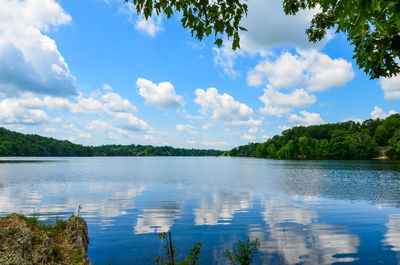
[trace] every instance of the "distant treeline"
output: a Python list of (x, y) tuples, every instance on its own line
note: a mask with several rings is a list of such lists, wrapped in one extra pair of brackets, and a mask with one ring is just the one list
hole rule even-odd
[(0, 156), (218, 156), (223, 154), (223, 151), (213, 150), (187, 149), (179, 148), (175, 148), (167, 146), (160, 147), (156, 147), (149, 145), (114, 145), (92, 146), (86, 146), (75, 144), (65, 140), (63, 141), (37, 135), (24, 134), (15, 132), (2, 128), (0, 128)]
[(283, 131), (281, 136), (277, 135), (263, 143), (250, 143), (247, 145), (237, 147), (226, 153), (231, 156), (272, 158), (287, 159), (335, 159), (339, 160), (356, 159), (371, 159), (379, 156), (379, 147), (384, 149), (387, 157), (394, 159), (400, 159), (400, 114), (395, 114), (383, 119), (370, 119), (360, 123), (350, 121), (332, 124), (328, 124), (306, 127), (302, 126), (296, 127)]

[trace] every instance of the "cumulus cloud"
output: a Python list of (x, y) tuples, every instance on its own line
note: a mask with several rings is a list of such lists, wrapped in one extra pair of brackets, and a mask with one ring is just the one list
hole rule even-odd
[(86, 130), (89, 130), (97, 132), (101, 132), (106, 134), (108, 139), (113, 140), (117, 140), (123, 138), (121, 137), (126, 137), (133, 138), (133, 135), (127, 131), (117, 127), (107, 122), (99, 120), (91, 120), (85, 127)]
[(259, 99), (266, 105), (259, 110), (263, 114), (270, 115), (274, 115), (280, 117), (285, 114), (291, 111), (293, 107), (305, 107), (315, 103), (316, 99), (315, 95), (310, 95), (306, 90), (302, 89), (297, 89), (290, 93), (286, 94), (278, 91), (274, 89), (268, 85), (266, 89), (264, 89), (264, 93)]
[(247, 134), (245, 133), (240, 136), (240, 137), (245, 140), (252, 141), (256, 140), (256, 137), (253, 135)]
[(321, 53), (316, 50), (312, 50), (306, 51), (297, 49), (297, 54), (286, 52), (282, 54), (274, 61), (268, 58), (261, 62), (252, 70), (248, 72), (247, 79), (248, 86), (258, 86), (267, 83), (276, 89), (284, 88), (291, 89), (300, 87), (304, 87), (309, 91), (322, 91), (334, 87), (342, 86), (354, 78), (354, 74), (351, 63), (341, 58), (335, 59), (331, 59), (328, 55)]
[(144, 121), (140, 119), (133, 115), (134, 114), (128, 113), (117, 112), (115, 113), (111, 113), (111, 115), (114, 119), (117, 126), (121, 128), (138, 132), (152, 132), (152, 128)]
[[(66, 124), (62, 125), (62, 128), (67, 129), (73, 132), (80, 138), (85, 138), (89, 139), (91, 138), (91, 134), (79, 129), (72, 123), (68, 124)], [(74, 140), (76, 139), (75, 137)]]
[(0, 123), (5, 124), (13, 124), (36, 125), (51, 122), (58, 122), (60, 119), (48, 117), (46, 113), (41, 109), (43, 106), (43, 102), (38, 98), (29, 93), (27, 93), (17, 98), (11, 98), (3, 99), (0, 103)]
[(252, 127), (247, 131), (250, 133), (255, 133), (259, 131), (259, 128), (257, 127)]
[(139, 94), (146, 99), (146, 104), (163, 109), (176, 109), (183, 106), (184, 102), (183, 97), (176, 94), (175, 90), (172, 84), (168, 82), (163, 82), (158, 84), (158, 85), (148, 80), (142, 78), (138, 78), (136, 84), (139, 89)]
[(98, 113), (105, 112), (110, 114), (111, 113), (119, 112), (124, 113), (130, 113), (137, 112), (137, 108), (126, 98), (122, 98), (119, 94), (113, 92), (109, 92), (104, 94), (94, 95), (86, 97), (81, 93), (71, 101), (70, 99), (57, 97), (45, 96), (43, 100), (44, 105), (50, 109), (54, 109), (61, 110), (73, 113)]
[(137, 12), (134, 4), (127, 2), (129, 3), (124, 3), (120, 8), (120, 13), (125, 14), (128, 16), (128, 21), (133, 24), (134, 24), (136, 30), (137, 30), (145, 35), (152, 37), (155, 37), (157, 33), (163, 29), (162, 26), (162, 17), (158, 15), (155, 13), (150, 17), (146, 20), (146, 19), (143, 15), (137, 16)]
[(176, 127), (177, 131), (179, 131), (181, 132), (185, 131), (191, 134), (198, 134), (198, 131), (195, 130), (195, 126), (188, 124), (177, 124)]
[[(120, 128), (137, 132), (152, 132), (152, 128), (144, 121), (131, 114), (137, 112), (137, 108), (133, 105), (128, 100), (113, 92), (109, 92), (104, 94), (93, 94), (90, 96), (85, 96), (81, 93), (76, 97), (66, 98), (47, 96), (42, 97), (36, 96), (31, 93), (25, 93), (17, 98), (7, 98), (0, 101), (0, 122), (4, 124), (40, 124), (48, 122), (59, 122), (61, 118), (51, 118), (46, 115), (44, 109), (51, 110), (57, 110), (70, 113), (81, 113), (87, 115), (99, 115), (103, 117), (111, 118), (113, 123), (116, 128)], [(88, 138), (88, 136), (79, 132), (78, 137)], [(124, 135), (126, 134), (118, 130), (119, 134)], [(115, 128), (108, 128), (115, 130)]]
[(49, 132), (53, 133), (57, 131), (57, 129), (53, 127), (46, 127), (46, 129), (45, 127), (43, 131), (45, 132)]
[(234, 69), (234, 63), (237, 58), (238, 57), (244, 55), (244, 51), (242, 50), (238, 50), (234, 51), (232, 48), (232, 42), (228, 40), (226, 40), (221, 48), (213, 47), (214, 55), (214, 65), (222, 67), (224, 73), (228, 76), (234, 79), (235, 78), (240, 76), (240, 72)]
[(389, 116), (393, 114), (396, 114), (397, 112), (393, 110), (389, 110), (388, 113), (386, 113), (380, 108), (376, 106), (375, 106), (373, 111), (371, 113), (371, 118), (374, 119), (381, 118), (379, 119), (384, 119)]
[(194, 140), (186, 140), (186, 143), (190, 145), (194, 145), (198, 143)]
[(282, 2), (274, 0), (253, 0), (247, 2), (248, 8), (248, 15), (242, 20), (242, 24), (247, 30), (240, 33), (241, 42), (240, 40), (241, 49), (235, 52), (231, 50), (232, 45), (231, 41), (225, 40), (223, 46), (219, 49), (214, 47), (214, 61), (216, 65), (221, 66), (225, 74), (233, 78), (239, 76), (240, 72), (234, 69), (235, 60), (240, 56), (251, 56), (257, 54), (263, 57), (270, 53), (270, 49), (283, 46), (304, 49), (321, 49), (334, 36), (329, 30), (326, 38), (317, 43), (309, 42), (305, 31), (310, 25), (311, 20), (317, 11), (316, 9), (310, 10), (303, 10), (294, 16), (288, 16), (283, 12)]
[(101, 97), (102, 99), (105, 103), (105, 107), (111, 111), (114, 112), (127, 112), (125, 113), (133, 112), (137, 112), (137, 108), (130, 103), (129, 100), (123, 98), (119, 95), (111, 92), (106, 94)]
[(224, 122), (228, 125), (239, 126), (258, 126), (262, 124), (262, 121), (260, 120), (256, 120), (252, 118), (251, 118), (247, 120), (236, 120)]
[(216, 88), (208, 88), (207, 90), (197, 89), (195, 91), (196, 97), (195, 102), (201, 106), (200, 112), (203, 114), (211, 113), (213, 119), (220, 120), (232, 125), (249, 125), (254, 126), (259, 125), (262, 121), (256, 121), (252, 119), (253, 111), (250, 107), (245, 104), (235, 101), (231, 95), (225, 93), (221, 95)]
[(157, 32), (158, 32), (162, 30), (162, 17), (154, 14), (153, 15), (147, 19), (145, 17), (141, 16), (136, 20), (135, 27), (137, 30), (149, 36), (154, 37), (156, 36)]
[(299, 112), (302, 115), (292, 114), (288, 117), (288, 122), (294, 125), (295, 126), (303, 126), (316, 125), (325, 123), (325, 121), (321, 118), (320, 114), (316, 113), (311, 113), (304, 110)]
[(202, 145), (214, 147), (221, 146), (235, 146), (232, 144), (227, 143), (229, 142), (223, 141), (206, 141), (202, 142)]
[(249, 31), (241, 33), (241, 48), (250, 51), (257, 51), (285, 45), (286, 46), (297, 47), (302, 48), (319, 47), (323, 48), (324, 44), (332, 37), (329, 36), (319, 43), (315, 44), (308, 41), (308, 37), (305, 33), (306, 29), (309, 28), (312, 17), (316, 14), (317, 10), (303, 10), (294, 16), (288, 16), (284, 13), (282, 3), (281, 1), (271, 0), (253, 0), (247, 2), (248, 6), (248, 15), (243, 20), (243, 26)]
[(50, 109), (54, 109), (74, 113), (97, 113), (105, 110), (104, 105), (99, 99), (92, 97), (84, 97), (81, 93), (75, 98), (76, 102), (72, 102), (67, 98), (45, 96), (43, 100), (44, 105)]
[(60, 53), (54, 40), (43, 33), (44, 32), (70, 22), (71, 18), (55, 0), (27, 0), (23, 1), (9, 0), (2, 0), (0, 6), (0, 91), (10, 94), (29, 91), (38, 93), (63, 96), (77, 94), (74, 85), (74, 76), (71, 74), (67, 64)]
[(106, 84), (103, 84), (102, 89), (108, 91), (113, 90), (113, 89), (110, 85)]
[(384, 92), (384, 98), (390, 100), (400, 99), (400, 75), (396, 75), (396, 76), (389, 78), (381, 78), (379, 82)]

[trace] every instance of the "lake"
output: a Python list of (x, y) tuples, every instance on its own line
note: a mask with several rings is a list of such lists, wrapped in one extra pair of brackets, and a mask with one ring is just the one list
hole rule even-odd
[(38, 216), (43, 220), (53, 221), (56, 216), (67, 218), (82, 205), (81, 215), (87, 221), (90, 235), (89, 256), (93, 264), (133, 264), (151, 264), (162, 249), (156, 233), (171, 231), (173, 242), (176, 246), (178, 259), (189, 250), (194, 242), (202, 242), (200, 264), (228, 264), (223, 253), (239, 240), (258, 238), (261, 244), (254, 264), (330, 264), (334, 263), (371, 264), (400, 264), (400, 163), (387, 161), (287, 161), (244, 158), (214, 157), (94, 157), (90, 158), (0, 158), (0, 216), (15, 212)]

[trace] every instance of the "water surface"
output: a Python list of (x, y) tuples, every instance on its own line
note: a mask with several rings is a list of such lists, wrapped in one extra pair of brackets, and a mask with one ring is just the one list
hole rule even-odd
[(90, 234), (89, 256), (94, 264), (108, 264), (109, 259), (113, 264), (151, 264), (161, 249), (156, 233), (170, 231), (179, 257), (189, 250), (194, 242), (202, 242), (201, 264), (228, 264), (223, 252), (240, 239), (258, 238), (261, 243), (255, 264), (400, 264), (400, 166), (399, 162), (376, 161), (285, 161), (244, 158), (189, 157), (105, 157), (101, 158), (0, 158), (0, 215), (6, 215), (13, 212), (38, 215), (43, 220), (51, 220), (58, 216), (66, 218), (82, 205), (81, 215), (87, 220)]

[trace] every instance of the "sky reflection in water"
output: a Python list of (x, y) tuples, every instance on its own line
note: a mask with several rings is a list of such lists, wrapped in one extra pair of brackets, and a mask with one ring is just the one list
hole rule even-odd
[[(375, 161), (368, 162), (310, 161), (303, 162), (229, 158), (171, 158), (147, 157), (143, 158), (89, 158), (25, 159), (30, 163), (0, 163), (0, 214), (5, 215), (12, 212), (35, 213), (42, 219), (50, 219), (60, 215), (66, 217), (77, 210), (79, 204), (83, 205), (82, 214), (88, 222), (90, 237), (89, 255), (94, 264), (105, 264), (110, 260), (115, 264), (149, 264), (158, 255), (160, 246), (155, 233), (172, 231), (178, 254), (187, 252), (193, 242), (203, 242), (201, 257), (202, 264), (226, 264), (223, 251), (239, 239), (259, 238), (261, 245), (256, 264), (331, 264), (337, 262), (351, 262), (355, 264), (398, 264), (400, 249), (400, 172), (398, 163)], [(38, 159), (42, 163), (33, 163)]]

